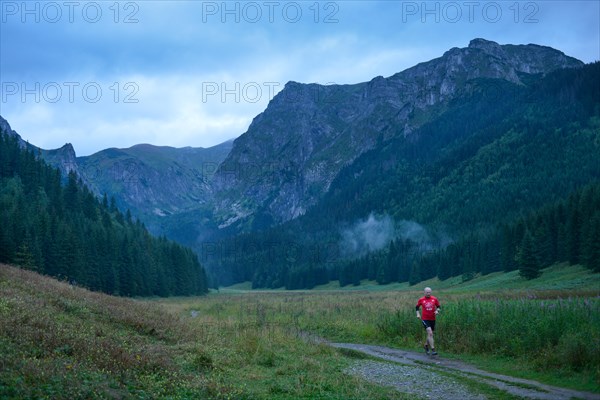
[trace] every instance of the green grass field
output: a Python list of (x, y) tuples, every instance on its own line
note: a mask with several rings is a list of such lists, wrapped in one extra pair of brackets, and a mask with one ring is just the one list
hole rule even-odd
[[(219, 311), (223, 299), (218, 296), (190, 299), (168, 300), (168, 307), (153, 301), (125, 299), (92, 292), (20, 269), (0, 264), (0, 399), (289, 399), (293, 398), (330, 399), (388, 399), (399, 398), (392, 390), (372, 385), (343, 373), (350, 360), (328, 346), (313, 346), (285, 327), (253, 323), (247, 317), (226, 316)], [(203, 313), (195, 319), (174, 305), (191, 301), (213, 310), (213, 315)]]
[(215, 308), (203, 306), (214, 300), (220, 303), (217, 307), (219, 317), (253, 320), (292, 327), (296, 330), (312, 332), (332, 341), (379, 344), (420, 351), (424, 333), (414, 314), (414, 304), (425, 286), (430, 286), (443, 303), (436, 336), (438, 346), (449, 357), (462, 358), (494, 372), (542, 381), (549, 384), (600, 393), (600, 275), (579, 266), (556, 265), (544, 270), (540, 278), (532, 281), (525, 280), (518, 275), (518, 271), (477, 276), (466, 282), (459, 277), (441, 281), (433, 279), (411, 287), (404, 283), (379, 286), (375, 282), (362, 281), (360, 286), (348, 286), (341, 288), (333, 282), (310, 291), (265, 290), (251, 291), (248, 284), (239, 284), (213, 293), (201, 303), (182, 299), (167, 302), (179, 312), (203, 311), (213, 316)]
[(548, 268), (538, 280), (525, 282), (515, 274), (492, 274), (462, 283), (461, 279), (425, 282), (414, 287), (403, 284), (377, 286), (367, 282), (359, 287), (338, 288), (332, 285), (312, 291), (252, 291), (243, 285), (223, 289), (204, 297), (132, 300), (95, 293), (9, 266), (0, 267), (0, 398), (54, 398), (274, 399), (387, 399), (403, 397), (390, 389), (376, 386), (343, 373), (353, 360), (353, 355), (304, 340), (309, 333), (335, 341), (380, 344), (419, 351), (424, 334), (414, 314), (414, 304), (426, 285), (431, 286), (443, 305), (436, 333), (436, 346), (443, 357), (464, 359), (490, 371), (533, 379), (555, 385), (600, 393), (600, 276), (578, 267), (562, 266)]
[[(315, 287), (312, 291), (415, 291), (422, 287), (429, 286), (433, 287), (437, 290), (443, 289), (453, 292), (459, 292), (519, 290), (523, 291), (536, 290), (546, 292), (554, 290), (559, 291), (566, 291), (575, 290), (581, 292), (600, 293), (600, 274), (595, 274), (582, 266), (571, 266), (560, 264), (544, 269), (541, 277), (530, 281), (520, 278), (518, 270), (506, 273), (498, 272), (482, 276), (478, 275), (465, 283), (461, 277), (455, 277), (442, 281), (436, 278), (422, 282), (412, 287), (405, 283), (394, 283), (386, 285), (379, 285), (374, 281), (363, 280), (359, 286), (349, 285), (341, 288), (337, 281)], [(250, 281), (219, 289), (222, 293), (255, 292), (273, 292), (273, 289), (252, 290)], [(282, 288), (274, 291), (284, 291)]]

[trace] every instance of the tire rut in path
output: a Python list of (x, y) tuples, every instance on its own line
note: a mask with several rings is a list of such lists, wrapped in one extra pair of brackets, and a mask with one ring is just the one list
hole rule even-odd
[[(462, 362), (453, 360), (448, 360), (438, 356), (432, 357), (419, 353), (390, 348), (382, 346), (345, 343), (326, 343), (337, 348), (348, 349), (356, 351), (389, 361), (418, 368), (429, 367), (432, 372), (437, 368), (472, 379), (476, 379), (481, 382), (516, 396), (528, 399), (553, 400), (568, 400), (573, 399), (600, 400), (600, 395), (552, 386), (535, 381), (507, 376), (488, 372)], [(402, 391), (407, 388), (406, 382), (402, 382), (402, 374), (396, 375), (399, 379), (395, 382), (382, 382), (380, 378), (381, 373), (373, 368), (371, 376), (363, 365), (360, 369), (361, 376), (374, 382), (393, 386)], [(479, 398), (476, 394), (471, 398)]]

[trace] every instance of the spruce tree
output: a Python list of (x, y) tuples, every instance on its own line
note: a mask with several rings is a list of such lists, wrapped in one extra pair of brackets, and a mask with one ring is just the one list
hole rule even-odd
[(409, 275), (409, 283), (410, 285), (414, 285), (422, 281), (421, 277), (421, 273), (419, 263), (415, 260), (412, 264)]
[(585, 250), (583, 256), (584, 265), (595, 272), (600, 272), (600, 211), (597, 211), (595, 215), (590, 222), (590, 227), (588, 231), (587, 236), (585, 239)]
[(534, 241), (532, 236), (529, 231), (526, 231), (518, 251), (517, 258), (517, 263), (519, 267), (519, 275), (528, 280), (535, 279), (541, 275), (539, 262), (535, 254)]

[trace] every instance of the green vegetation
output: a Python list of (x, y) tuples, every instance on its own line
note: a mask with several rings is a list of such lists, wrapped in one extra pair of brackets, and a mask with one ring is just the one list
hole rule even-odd
[[(600, 341), (600, 301), (596, 299), (571, 299), (541, 300), (529, 298), (485, 300), (476, 296), (449, 301), (444, 308), (443, 327), (436, 336), (436, 344), (452, 353), (488, 354), (522, 360), (542, 370), (562, 369), (569, 373), (584, 373), (592, 375), (600, 355), (600, 349), (597, 345)], [(377, 325), (378, 329), (386, 337), (393, 337), (404, 346), (419, 340), (423, 335), (422, 329), (414, 323), (414, 312), (409, 309), (404, 309), (381, 317)]]
[(186, 354), (183, 348), (178, 349), (178, 344), (189, 340), (189, 333), (182, 321), (158, 307), (127, 299), (123, 299), (92, 292), (27, 271), (0, 264), (0, 344), (2, 359), (0, 373), (0, 397), (4, 399), (40, 398), (65, 399), (137, 397), (137, 398), (164, 397), (173, 393), (175, 398), (186, 398), (185, 394), (203, 396), (202, 377), (184, 369), (181, 364)]
[[(340, 174), (323, 200), (296, 221), (258, 232), (247, 233), (206, 246), (221, 282), (239, 284), (208, 296), (139, 301), (106, 296), (81, 287), (127, 296), (206, 295), (207, 278), (193, 251), (149, 234), (144, 225), (118, 210), (114, 200), (99, 200), (72, 174), (65, 178), (0, 131), (0, 262), (20, 264), (24, 269), (0, 265), (0, 398), (85, 398), (330, 399), (399, 398), (392, 390), (367, 384), (343, 373), (358, 355), (319, 344), (319, 339), (386, 345), (420, 351), (425, 332), (415, 318), (414, 305), (424, 285), (432, 286), (443, 303), (435, 341), (443, 356), (471, 360), (484, 369), (600, 393), (600, 195), (598, 154), (600, 150), (599, 62), (576, 70), (559, 71), (544, 77), (531, 77), (523, 87), (506, 82), (474, 81), (456, 101), (443, 105), (441, 113), (416, 116), (423, 125), (409, 137), (390, 134), (388, 142), (376, 137), (378, 148), (363, 155)], [(426, 246), (413, 239), (395, 239), (382, 250), (354, 259), (339, 252), (340, 227), (373, 212), (389, 215), (396, 220), (416, 220), (457, 238), (449, 245), (441, 232)], [(209, 217), (198, 210), (176, 221), (183, 231)], [(314, 291), (250, 290), (258, 288), (318, 288)], [(270, 226), (257, 212), (254, 227)], [(73, 283), (50, 279), (28, 269)]]
[[(302, 217), (282, 225), (225, 239), (213, 246), (221, 250), (208, 255), (207, 263), (223, 285), (252, 280), (253, 288), (309, 289), (336, 279), (345, 284), (359, 285), (362, 279), (375, 280), (379, 283), (408, 282), (412, 284), (438, 276), (442, 279), (459, 276), (467, 280), (478, 274), (520, 269), (523, 276), (534, 278), (541, 269), (557, 262), (580, 264), (597, 271), (600, 258), (599, 176), (600, 130), (600, 62), (580, 68), (556, 71), (545, 76), (529, 76), (525, 86), (498, 80), (469, 81), (459, 96), (407, 136), (401, 134), (401, 127), (390, 126), (398, 131), (343, 169), (323, 198)], [(431, 242), (425, 244), (411, 238), (399, 237), (383, 250), (358, 259), (341, 252), (342, 228), (372, 214), (390, 216), (395, 221), (414, 221), (425, 227)]]
[[(8, 399), (35, 398), (72, 399), (116, 398), (201, 399), (393, 399), (411, 398), (347, 375), (343, 371), (363, 356), (350, 351), (339, 351), (318, 342), (318, 336), (332, 340), (386, 345), (420, 351), (424, 333), (414, 314), (414, 304), (422, 288), (373, 285), (374, 290), (300, 291), (247, 291), (242, 288), (224, 290), (201, 297), (186, 297), (144, 301), (114, 297), (89, 291), (22, 269), (0, 265), (0, 397)], [(448, 287), (440, 290), (434, 285), (435, 294), (441, 299), (443, 308), (436, 332), (437, 347), (443, 358), (461, 358), (490, 371), (537, 380), (554, 385), (598, 392), (600, 333), (598, 288), (599, 276), (583, 268), (556, 266), (544, 271), (539, 281), (546, 281), (547, 287), (519, 290), (520, 282), (527, 282), (515, 271), (508, 274), (477, 277), (465, 284), (444, 282)], [(476, 383), (464, 381), (475, 392), (487, 394), (490, 399), (505, 399), (509, 396)], [(573, 284), (578, 280), (590, 286), (566, 290), (555, 285), (561, 277)]]
[[(116, 399), (129, 398), (176, 399), (358, 399), (399, 399), (398, 394), (388, 389), (376, 387), (342, 373), (350, 361), (328, 346), (307, 344), (290, 326), (273, 326), (252, 318), (260, 314), (244, 316), (225, 315), (223, 297), (195, 298), (194, 302), (201, 306), (195, 319), (188, 313), (183, 317), (154, 302), (144, 302), (95, 293), (24, 270), (0, 264), (0, 399)], [(170, 308), (175, 300), (169, 300)]]
[(83, 286), (108, 293), (129, 296), (157, 296), (202, 294), (207, 292), (207, 277), (195, 254), (189, 249), (162, 238), (158, 239), (151, 236), (139, 220), (134, 221), (130, 213), (123, 214), (116, 207), (114, 200), (109, 202), (106, 196), (101, 202), (71, 172), (64, 183), (59, 171), (47, 165), (33, 152), (20, 147), (16, 138), (0, 132), (0, 262), (18, 264), (45, 274), (69, 280)]
[(245, 286), (221, 290), (230, 296), (227, 309), (235, 309), (235, 303), (244, 302), (250, 315), (253, 309), (259, 309), (273, 321), (316, 333), (330, 340), (357, 343), (381, 344), (420, 351), (424, 337), (423, 329), (415, 318), (414, 305), (425, 285), (432, 286), (443, 303), (436, 335), (436, 345), (445, 357), (461, 357), (494, 372), (542, 381), (549, 384), (599, 392), (600, 371), (600, 274), (578, 266), (572, 267), (563, 264), (544, 269), (540, 278), (530, 281), (520, 277), (518, 271), (477, 276), (465, 283), (460, 277), (443, 281), (436, 278), (421, 283), (418, 288), (401, 284), (379, 285), (374, 282), (363, 282), (362, 286), (341, 288), (331, 284), (315, 288), (320, 290), (291, 292), (287, 291), (251, 292), (243, 290)]

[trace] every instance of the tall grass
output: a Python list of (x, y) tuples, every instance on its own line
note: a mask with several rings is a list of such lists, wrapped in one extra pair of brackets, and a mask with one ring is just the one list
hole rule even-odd
[[(176, 306), (175, 312), (156, 302), (118, 298), (92, 292), (27, 271), (0, 264), (0, 399), (230, 399), (383, 399), (402, 398), (391, 389), (378, 387), (342, 373), (349, 361), (332, 348), (308, 343), (299, 336), (299, 331), (278, 323), (272, 323), (265, 307), (251, 303), (232, 310), (225, 297), (193, 298), (198, 310), (193, 316)], [(185, 303), (191, 299), (177, 299)]]
[[(481, 300), (476, 298), (456, 300), (445, 305), (439, 317), (440, 322), (436, 334), (436, 343), (447, 352), (479, 354), (489, 354), (512, 357), (523, 357), (533, 361), (537, 366), (549, 369), (560, 368), (581, 371), (585, 369), (595, 370), (600, 364), (600, 298), (575, 298), (543, 300), (527, 298), (511, 299)], [(415, 324), (415, 313), (408, 310), (400, 310), (392, 314), (383, 315), (377, 325), (380, 332), (385, 335), (399, 337), (405, 343), (423, 338), (422, 326)]]
[[(436, 347), (444, 354), (482, 355), (487, 359), (511, 359), (525, 370), (548, 375), (545, 382), (557, 384), (555, 369), (570, 377), (563, 383), (579, 389), (584, 384), (590, 391), (600, 380), (600, 300), (595, 293), (589, 291), (581, 292), (585, 297), (573, 297), (574, 291), (506, 291), (482, 292), (477, 294), (440, 291), (436, 293), (443, 303), (436, 330)], [(213, 295), (201, 300), (177, 300), (167, 302), (178, 311), (188, 313), (194, 310), (208, 318), (223, 321), (234, 321), (238, 324), (257, 324), (265, 329), (275, 326), (292, 334), (309, 332), (333, 341), (390, 345), (420, 351), (425, 335), (423, 328), (416, 316), (414, 305), (421, 294), (420, 290), (409, 291), (295, 292), (259, 292)]]
[[(374, 386), (342, 373), (351, 361), (332, 348), (306, 341), (317, 334), (330, 340), (378, 344), (419, 349), (425, 334), (415, 315), (414, 304), (422, 291), (282, 292), (221, 293), (199, 298), (180, 298), (143, 301), (117, 298), (91, 292), (26, 271), (0, 265), (0, 398), (116, 398), (289, 399), (293, 398), (354, 399), (403, 398), (389, 389)], [(509, 357), (523, 365), (545, 371), (558, 367), (589, 387), (590, 376), (598, 383), (600, 376), (600, 317), (598, 292), (584, 292), (585, 297), (567, 298), (575, 292), (496, 292), (487, 291), (480, 294), (437, 291), (443, 307), (436, 332), (436, 347), (443, 352)]]

